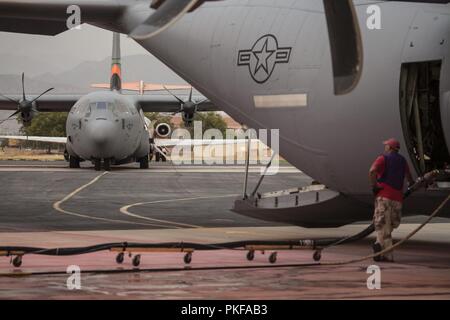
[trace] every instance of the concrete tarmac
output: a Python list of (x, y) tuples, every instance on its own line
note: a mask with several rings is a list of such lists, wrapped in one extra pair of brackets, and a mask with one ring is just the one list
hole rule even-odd
[[(2, 246), (12, 245), (52, 247), (83, 246), (109, 242), (183, 242), (212, 243), (242, 240), (269, 240), (337, 237), (355, 233), (365, 227), (357, 224), (335, 229), (308, 229), (271, 223), (244, 217), (229, 211), (235, 198), (242, 192), (243, 178), (243, 166), (210, 167), (194, 166), (175, 167), (169, 164), (154, 165), (148, 170), (138, 170), (134, 165), (117, 168), (106, 174), (93, 171), (88, 165), (79, 170), (69, 170), (65, 163), (19, 162), (0, 162), (0, 182), (2, 189), (0, 200), (0, 242)], [(428, 225), (412, 240), (397, 250), (395, 264), (380, 263), (382, 284), (381, 290), (368, 290), (366, 268), (375, 263), (371, 260), (339, 266), (312, 266), (312, 251), (279, 251), (276, 265), (268, 262), (269, 251), (264, 255), (257, 253), (255, 261), (246, 261), (245, 252), (223, 250), (194, 253), (192, 262), (188, 267), (183, 261), (183, 253), (144, 253), (138, 270), (132, 266), (128, 257), (122, 265), (115, 264), (115, 254), (108, 251), (72, 257), (49, 257), (25, 254), (21, 268), (12, 267), (9, 257), (0, 257), (0, 299), (34, 298), (55, 299), (124, 299), (205, 299), (292, 299), (307, 298), (355, 299), (378, 298), (411, 299), (431, 298), (450, 299), (450, 224), (448, 219), (439, 219), (437, 223)], [(294, 168), (283, 167), (279, 174), (265, 178), (261, 191), (271, 191), (309, 185), (312, 180)], [(341, 261), (370, 254), (372, 238), (360, 242), (332, 248), (323, 253), (323, 261)], [(66, 268), (73, 264), (80, 265), (82, 272), (82, 290), (68, 290)], [(398, 241), (416, 227), (423, 217), (407, 218), (394, 235)], [(254, 186), (259, 176), (259, 168), (254, 167), (250, 176), (250, 187)]]

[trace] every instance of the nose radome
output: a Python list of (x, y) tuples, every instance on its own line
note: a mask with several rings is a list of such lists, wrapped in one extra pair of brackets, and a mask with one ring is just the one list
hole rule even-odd
[(93, 141), (97, 146), (101, 147), (106, 145), (108, 141), (108, 140), (112, 139), (114, 132), (114, 125), (110, 121), (104, 120), (95, 120), (91, 125), (90, 130), (90, 134)]

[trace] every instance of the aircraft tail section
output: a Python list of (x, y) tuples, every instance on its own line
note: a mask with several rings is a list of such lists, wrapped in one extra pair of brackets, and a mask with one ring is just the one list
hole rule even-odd
[(113, 36), (112, 60), (111, 70), (110, 89), (112, 90), (121, 91), (122, 89), (122, 82), (121, 65), (121, 61), (120, 38), (120, 34), (118, 33), (114, 33)]

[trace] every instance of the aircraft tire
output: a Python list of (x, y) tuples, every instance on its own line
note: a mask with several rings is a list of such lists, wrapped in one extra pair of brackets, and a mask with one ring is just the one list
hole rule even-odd
[(140, 169), (148, 169), (149, 167), (149, 160), (148, 156), (145, 156), (139, 159), (140, 166)]
[(94, 165), (95, 171), (101, 171), (101, 161), (100, 159), (96, 159), (95, 161), (94, 159)]
[(103, 166), (105, 171), (111, 171), (111, 163), (110, 159), (104, 159)]
[(80, 168), (80, 163), (79, 159), (73, 156), (69, 156), (69, 167), (72, 168)]

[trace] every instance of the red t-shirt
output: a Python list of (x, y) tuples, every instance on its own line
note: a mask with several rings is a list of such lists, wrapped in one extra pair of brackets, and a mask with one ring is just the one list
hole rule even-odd
[[(382, 182), (377, 184), (383, 188), (378, 194), (377, 197), (382, 197), (399, 202), (403, 202), (403, 190), (398, 190), (385, 183)], [(376, 159), (372, 165), (371, 170), (375, 170), (377, 174), (377, 179), (381, 178), (384, 172), (385, 168), (385, 158), (381, 155)], [(409, 174), (409, 167), (406, 162), (405, 171), (405, 175)]]

